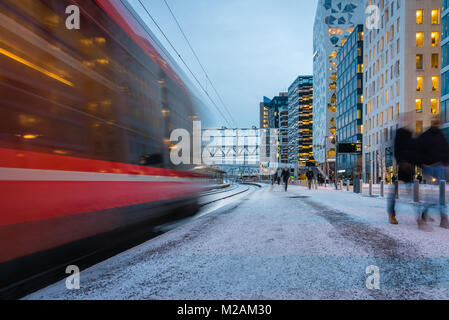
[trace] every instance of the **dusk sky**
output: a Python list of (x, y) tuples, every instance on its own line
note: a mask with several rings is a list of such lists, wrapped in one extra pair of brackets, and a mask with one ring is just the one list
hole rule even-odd
[[(316, 8), (318, 0), (167, 0), (219, 93), (230, 110), (238, 127), (259, 126), (259, 104), (264, 96), (271, 98), (280, 92), (285, 91), (298, 75), (311, 75), (313, 71), (312, 63), (313, 47), (313, 27)], [(206, 87), (206, 79), (165, 4), (163, 0), (142, 0), (145, 6), (204, 86)], [(177, 58), (175, 54), (144, 10), (138, 0), (130, 0), (143, 19), (174, 58)], [(227, 125), (210, 103), (213, 121), (212, 125), (217, 126)], [(211, 86), (207, 84), (207, 90), (213, 94)], [(220, 106), (219, 100), (213, 95), (215, 101)]]

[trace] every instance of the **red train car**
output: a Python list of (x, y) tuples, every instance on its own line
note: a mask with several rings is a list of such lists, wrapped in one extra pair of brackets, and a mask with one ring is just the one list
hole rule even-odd
[[(11, 289), (17, 282), (100, 249), (119, 235), (126, 234), (127, 228), (151, 221), (168, 219), (178, 214), (189, 215), (196, 210), (196, 199), (202, 187), (197, 175), (189, 173), (188, 167), (173, 167), (169, 161), (170, 133), (175, 128), (192, 129), (192, 121), (201, 116), (197, 99), (182, 73), (126, 1), (115, 0), (0, 0), (0, 293)], [(68, 15), (65, 9), (73, 4), (80, 9), (80, 29), (67, 29), (66, 22)]]

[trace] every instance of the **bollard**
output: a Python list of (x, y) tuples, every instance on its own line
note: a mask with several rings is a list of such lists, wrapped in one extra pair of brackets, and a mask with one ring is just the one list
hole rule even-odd
[(319, 181), (315, 180), (315, 189), (318, 190), (318, 182)]
[(397, 190), (396, 199), (400, 199), (400, 181), (396, 180), (398, 181), (395, 181), (395, 190)]
[(361, 178), (359, 183), (360, 183), (359, 193), (362, 194), (363, 194), (363, 181)]
[(350, 182), (351, 181), (347, 180), (347, 190), (349, 193), (350, 189)]
[(369, 182), (369, 196), (372, 197), (373, 195), (373, 182), (371, 179)]
[(383, 197), (385, 196), (385, 181), (383, 180), (381, 180), (380, 187), (380, 196)]
[(415, 180), (414, 185), (414, 196), (413, 198), (415, 203), (419, 203), (420, 201), (420, 188), (419, 181), (417, 180)]
[(442, 206), (446, 206), (446, 182), (445, 180), (441, 180), (440, 183), (440, 205)]

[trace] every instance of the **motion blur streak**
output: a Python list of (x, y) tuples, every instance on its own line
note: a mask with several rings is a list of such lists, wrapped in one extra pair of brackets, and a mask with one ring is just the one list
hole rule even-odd
[(19, 57), (16, 55), (8, 51), (1, 48), (0, 49), (0, 54), (2, 54), (14, 60), (27, 66), (44, 74), (52, 78), (65, 84), (73, 87), (74, 86), (72, 82), (66, 80), (60, 77), (55, 74), (48, 71), (43, 68), (39, 67), (28, 61)]
[[(179, 127), (192, 133), (193, 120), (204, 120), (204, 105), (185, 75), (136, 14), (127, 0), (0, 0), (0, 298), (7, 297), (18, 284), (66, 263), (105, 250), (112, 243), (117, 245), (139, 239), (150, 233), (155, 225), (192, 215), (197, 211), (199, 195), (207, 180), (189, 165), (175, 166), (170, 162), (170, 133)], [(79, 6), (81, 29), (66, 29), (66, 8), (71, 5)]]

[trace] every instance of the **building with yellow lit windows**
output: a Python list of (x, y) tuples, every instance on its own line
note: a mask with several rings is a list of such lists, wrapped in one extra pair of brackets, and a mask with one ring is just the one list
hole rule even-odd
[(393, 155), (394, 134), (396, 129), (404, 125), (401, 115), (405, 115), (409, 120), (406, 124), (418, 135), (428, 128), (436, 116), (440, 114), (440, 95), (441, 91), (440, 76), (441, 47), (440, 43), (441, 25), (441, 0), (365, 0), (365, 6), (372, 5), (379, 7), (378, 25), (369, 29), (365, 27), (364, 42), (364, 128), (363, 169), (365, 182), (371, 180), (378, 182), (383, 179), (390, 183), (395, 172), (395, 163)]
[(313, 137), (312, 133), (313, 127), (313, 76), (299, 76), (291, 85), (288, 90), (288, 125), (289, 129), (288, 136), (289, 145), (288, 149), (289, 159), (289, 163), (293, 165), (304, 166), (308, 163), (314, 163), (313, 152)]
[[(336, 139), (339, 143), (354, 143), (361, 146), (363, 138), (363, 47), (364, 25), (358, 25), (349, 37), (337, 56), (338, 65), (337, 74), (337, 109), (336, 126), (337, 130)], [(362, 151), (358, 154), (337, 154), (337, 171), (339, 179), (360, 179), (362, 170)]]
[(365, 19), (365, 9), (363, 1), (357, 0), (319, 0), (317, 8), (314, 26), (313, 44), (314, 48), (313, 63), (313, 77), (314, 81), (313, 90), (313, 154), (316, 161), (321, 169), (325, 169), (327, 163), (334, 168), (336, 150), (333, 137), (336, 135), (336, 118), (337, 104), (336, 92), (337, 86), (336, 82), (337, 78), (337, 54), (340, 49), (346, 42), (349, 36), (357, 25), (364, 23)]

